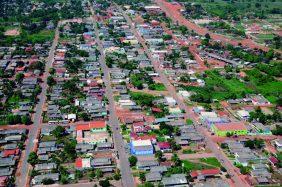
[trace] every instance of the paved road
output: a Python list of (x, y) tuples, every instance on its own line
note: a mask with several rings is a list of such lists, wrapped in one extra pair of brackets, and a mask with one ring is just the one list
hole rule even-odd
[(58, 42), (59, 34), (58, 28), (57, 26), (55, 33), (55, 37), (49, 52), (49, 55), (46, 61), (44, 74), (42, 78), (43, 83), (41, 84), (42, 90), (41, 94), (38, 97), (39, 101), (35, 109), (35, 113), (33, 116), (33, 124), (29, 131), (28, 138), (25, 150), (22, 156), (21, 160), (20, 175), (17, 177), (16, 184), (19, 187), (29, 186), (28, 182), (28, 175), (30, 167), (28, 163), (27, 162), (28, 156), (30, 152), (34, 151), (34, 150), (37, 140), (42, 122), (41, 119), (43, 108), (46, 99), (47, 85), (47, 78), (49, 75), (49, 68), (51, 67), (54, 57), (55, 50)]
[[(123, 14), (130, 26), (133, 32), (145, 50), (146, 53), (151, 61), (152, 61), (155, 71), (159, 74), (161, 82), (165, 85), (167, 89), (176, 100), (180, 108), (185, 110), (185, 117), (188, 118), (193, 119), (191, 120), (196, 121), (196, 119), (191, 109), (185, 103), (185, 102), (177, 93), (174, 86), (171, 85), (171, 84), (163, 72), (160, 67), (160, 62), (153, 58), (153, 56), (150, 51), (145, 42), (145, 41), (134, 27), (134, 24), (130, 18), (124, 13), (120, 7), (118, 7)], [(235, 184), (235, 186), (244, 186), (246, 187), (250, 185), (241, 177), (241, 176), (227, 157), (218, 146), (215, 142), (213, 142), (211, 138), (205, 134), (205, 130), (202, 128), (198, 126), (196, 126), (197, 131), (204, 135), (206, 138), (206, 143), (207, 147), (211, 149), (213, 152), (215, 156), (222, 164), (227, 170), (233, 180)]]
[(113, 133), (113, 137), (115, 148), (116, 149), (119, 156), (119, 161), (122, 178), (122, 183), (124, 187), (133, 187), (134, 185), (134, 181), (128, 160), (128, 155), (125, 150), (123, 137), (122, 136), (120, 132), (119, 123), (119, 121), (116, 114), (115, 105), (113, 96), (113, 92), (111, 87), (110, 74), (109, 68), (106, 65), (105, 60), (105, 56), (103, 52), (103, 48), (102, 43), (99, 38), (99, 33), (96, 24), (95, 14), (92, 5), (90, 9), (93, 17), (92, 18), (94, 23), (96, 36), (97, 38), (97, 43), (101, 54), (100, 57), (101, 68), (102, 68), (104, 75), (104, 81), (106, 88), (106, 95), (108, 99), (109, 103), (109, 124), (111, 125)]

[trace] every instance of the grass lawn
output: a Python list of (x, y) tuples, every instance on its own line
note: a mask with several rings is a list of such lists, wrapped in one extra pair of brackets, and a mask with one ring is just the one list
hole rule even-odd
[(207, 76), (208, 77), (204, 78), (206, 85), (205, 87), (200, 87), (188, 86), (183, 88), (189, 91), (193, 91), (200, 94), (205, 95), (210, 95), (212, 99), (223, 100), (230, 98), (231, 95), (234, 94), (239, 97), (241, 97), (242, 92), (249, 93), (253, 93), (253, 90), (248, 86), (246, 84), (235, 78), (227, 79), (215, 71), (206, 71)]
[(273, 34), (258, 34), (257, 37), (258, 39), (265, 40), (271, 40), (275, 37), (274, 36)]
[(196, 170), (209, 169), (214, 168), (214, 167), (202, 164), (201, 163), (197, 163), (191, 162), (187, 160), (183, 160), (184, 167), (189, 170)]
[(181, 152), (184, 154), (192, 154), (197, 152), (190, 149), (185, 149)]
[(255, 90), (260, 93), (264, 96), (272, 103), (276, 103), (278, 99), (282, 92), (282, 81), (271, 80), (267, 79), (262, 79), (263, 82), (259, 82), (261, 78), (261, 77), (266, 76), (262, 73), (258, 71), (260, 70), (255, 69), (254, 70), (246, 71), (247, 74), (250, 79), (250, 83)]
[(52, 30), (44, 30), (40, 31), (40, 32), (36, 34), (28, 35), (28, 40), (32, 42), (33, 43), (41, 43), (46, 41), (50, 41), (53, 40), (54, 36), (55, 36), (55, 32)]
[(166, 89), (165, 85), (161, 83), (155, 83), (150, 85), (149, 86), (150, 91), (151, 90), (160, 91), (165, 91)]
[(166, 138), (165, 137), (157, 136), (157, 141), (160, 142), (165, 142), (166, 140)]
[(200, 161), (204, 163), (206, 163), (213, 166), (218, 167), (222, 166), (221, 165), (219, 161), (214, 157), (209, 157), (211, 158), (201, 158)]
[(43, 136), (40, 141), (44, 142), (47, 141), (54, 141), (57, 139), (55, 137), (51, 135), (52, 136)]

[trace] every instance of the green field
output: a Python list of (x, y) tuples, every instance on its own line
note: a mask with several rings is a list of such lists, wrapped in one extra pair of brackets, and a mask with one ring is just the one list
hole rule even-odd
[(219, 74), (218, 72), (214, 71), (208, 71), (206, 72), (207, 76), (208, 77), (204, 78), (206, 86), (202, 87), (195, 87), (191, 86), (185, 87), (186, 90), (193, 91), (200, 94), (207, 96), (209, 96), (213, 99), (222, 100), (228, 99), (234, 97), (241, 97), (243, 92), (244, 93), (253, 93), (253, 90), (248, 86), (242, 82), (235, 78), (227, 79)]
[(214, 157), (209, 157), (211, 158), (201, 158), (200, 161), (207, 164), (217, 167), (221, 167), (221, 165), (219, 161)]
[(53, 30), (43, 30), (39, 32), (40, 33), (29, 35), (27, 36), (28, 40), (32, 42), (33, 43), (40, 43), (53, 40), (55, 33)]
[(244, 16), (249, 17), (247, 16), (253, 17), (251, 16), (260, 17), (266, 17), (276, 12), (275, 16), (276, 15), (280, 15), (276, 11), (281, 11), (282, 7), (282, 2), (280, 1), (267, 0), (263, 1), (255, 0), (251, 0), (247, 1), (243, 0), (233, 1), (215, 0), (211, 1), (205, 0), (177, 0), (180, 2), (189, 2), (199, 4), (202, 6), (207, 13), (213, 16), (217, 16), (224, 19), (231, 18), (237, 20), (244, 17)]
[[(265, 96), (271, 102), (275, 104), (278, 98), (282, 92), (282, 81), (278, 81), (271, 75), (277, 75), (280, 71), (277, 69), (281, 66), (272, 66), (268, 65), (266, 68), (266, 73), (260, 71), (256, 68), (252, 70), (246, 70), (246, 73), (248, 76), (249, 81), (245, 82), (241, 81), (235, 77), (228, 79), (221, 75), (216, 71), (207, 71), (206, 74), (207, 75), (204, 79), (206, 83), (204, 87), (184, 86), (183, 88), (189, 91), (194, 91), (198, 94), (202, 95), (206, 98), (208, 98), (220, 100), (224, 100), (232, 98), (242, 98), (246, 94), (252, 94), (259, 93)], [(267, 73), (272, 73), (268, 75)]]
[(166, 86), (165, 88), (164, 84), (160, 83), (155, 83), (150, 85), (149, 84), (149, 88), (150, 90), (161, 91), (165, 91), (166, 90)]
[(206, 169), (210, 169), (214, 168), (214, 167), (199, 163), (192, 162), (187, 160), (184, 160), (182, 161), (184, 166), (186, 169), (191, 171), (192, 170), (199, 170)]
[[(247, 74), (250, 79), (250, 83), (254, 88), (255, 91), (265, 96), (270, 102), (275, 103), (277, 102), (278, 97), (280, 97), (282, 93), (282, 81), (275, 80), (271, 80), (271, 78), (267, 79), (267, 76), (257, 70), (256, 69), (254, 70), (247, 71)], [(254, 74), (257, 73), (258, 75)], [(270, 76), (268, 76), (268, 77), (272, 77)]]

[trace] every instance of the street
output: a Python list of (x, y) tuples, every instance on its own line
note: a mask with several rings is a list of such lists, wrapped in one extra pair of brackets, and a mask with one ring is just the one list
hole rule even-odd
[(32, 126), (29, 131), (27, 140), (25, 150), (23, 153), (21, 160), (21, 164), (19, 176), (17, 177), (16, 184), (19, 187), (29, 186), (29, 171), (31, 167), (27, 162), (29, 154), (33, 151), (34, 151), (37, 141), (42, 123), (41, 118), (42, 120), (42, 116), (43, 108), (46, 98), (47, 90), (47, 78), (49, 75), (49, 70), (53, 62), (56, 47), (58, 43), (59, 35), (59, 29), (58, 31), (59, 26), (58, 25), (55, 32), (55, 36), (52, 45), (50, 49), (48, 58), (46, 59), (45, 70), (45, 71), (42, 77), (42, 85), (41, 83), (42, 91), (41, 93), (38, 97), (39, 100), (37, 106), (36, 104), (35, 112), (33, 118), (33, 122)]
[[(196, 121), (195, 117), (196, 116), (192, 115), (192, 110), (185, 103), (183, 99), (179, 97), (176, 91), (174, 86), (170, 83), (168, 79), (160, 68), (159, 65), (160, 63), (156, 60), (154, 59), (152, 54), (146, 44), (145, 41), (134, 27), (131, 27), (134, 25), (132, 21), (124, 12), (119, 6), (119, 10), (123, 13), (123, 15), (128, 23), (130, 25), (133, 32), (145, 50), (146, 53), (151, 61), (152, 61), (155, 71), (159, 74), (161, 82), (165, 85), (168, 91), (174, 98), (177, 102), (180, 108), (184, 110), (185, 110), (185, 119), (189, 118), (193, 120), (194, 121)], [(197, 131), (201, 133), (206, 139), (207, 147), (212, 150), (216, 158), (221, 161), (222, 165), (227, 169), (227, 171), (233, 180), (235, 184), (235, 186), (249, 186), (249, 185), (246, 181), (242, 179), (238, 173), (234, 171), (234, 167), (225, 154), (219, 149), (217, 143), (213, 142), (211, 138), (205, 134), (203, 129), (200, 127), (196, 125), (196, 127)]]
[(113, 92), (111, 86), (110, 73), (109, 69), (106, 65), (105, 60), (105, 56), (103, 52), (103, 48), (101, 40), (99, 38), (99, 32), (96, 23), (95, 14), (92, 6), (90, 6), (91, 13), (96, 35), (98, 47), (101, 54), (100, 57), (100, 62), (102, 70), (104, 74), (104, 81), (106, 88), (106, 95), (108, 99), (109, 103), (108, 107), (109, 111), (109, 122), (108, 122), (112, 129), (115, 148), (119, 156), (119, 162), (122, 178), (122, 185), (125, 187), (133, 187), (134, 185), (134, 180), (131, 171), (128, 159), (128, 155), (126, 152), (124, 145), (124, 141), (121, 133), (120, 132), (119, 125), (119, 121), (116, 114)]

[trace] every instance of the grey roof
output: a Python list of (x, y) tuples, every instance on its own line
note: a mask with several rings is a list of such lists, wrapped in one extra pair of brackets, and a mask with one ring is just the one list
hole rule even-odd
[(49, 174), (45, 174), (36, 176), (32, 179), (32, 183), (35, 184), (41, 184), (43, 179), (48, 179), (46, 178), (51, 179), (55, 181), (58, 181), (59, 179), (59, 174), (57, 173), (51, 173)]
[(137, 162), (137, 167), (140, 167), (138, 168), (143, 167), (149, 167), (158, 166), (159, 164), (157, 161), (153, 160), (141, 160)]
[(147, 173), (145, 176), (147, 182), (152, 182), (161, 181), (162, 176), (161, 175), (159, 172), (149, 172), (151, 173)]
[(46, 142), (40, 142), (39, 144), (39, 148), (53, 147), (57, 146), (56, 145), (56, 141), (50, 141)]
[(165, 186), (169, 186), (184, 185), (184, 186), (187, 185), (188, 187), (188, 182), (186, 178), (186, 175), (184, 174), (174, 174), (169, 177), (164, 177), (162, 180), (163, 185)]
[(111, 159), (112, 158), (96, 158), (91, 161), (91, 165), (95, 167), (96, 166), (100, 166), (111, 165), (112, 164)]
[(55, 163), (43, 163), (41, 164), (36, 164), (34, 169), (37, 171), (44, 170), (49, 170), (57, 168), (57, 164)]
[(8, 157), (6, 158), (0, 158), (0, 167), (10, 166), (14, 166), (15, 164), (15, 159), (14, 161), (13, 157)]
[(11, 168), (6, 167), (8, 168), (1, 168), (0, 171), (0, 176), (11, 176), (13, 172), (13, 169)]
[(167, 167), (165, 166), (153, 166), (155, 167), (151, 167), (150, 170), (152, 172), (157, 172), (162, 173), (167, 171)]
[(214, 178), (210, 179), (206, 179), (206, 181), (200, 182), (195, 183), (197, 184), (193, 184), (193, 187), (229, 187), (230, 185), (225, 180)]

